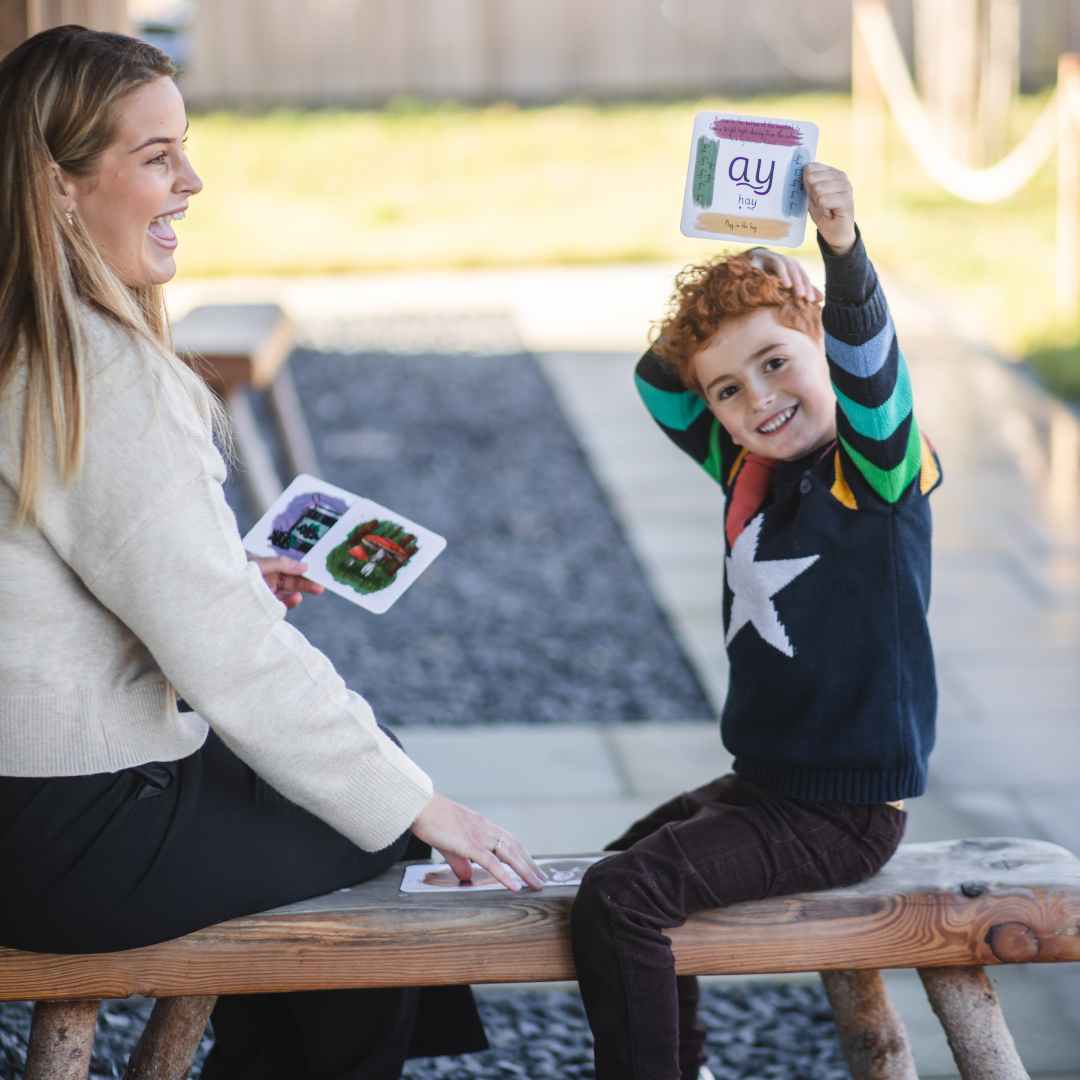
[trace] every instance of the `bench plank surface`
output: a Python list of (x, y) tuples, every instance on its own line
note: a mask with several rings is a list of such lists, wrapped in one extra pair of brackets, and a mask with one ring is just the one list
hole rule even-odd
[(292, 474), (305, 473), (318, 476), (320, 471), (314, 446), (287, 363), (294, 344), (294, 326), (285, 311), (275, 303), (262, 304), (210, 304), (194, 308), (173, 326), (173, 343), (177, 353), (197, 371), (225, 403), (231, 417), (234, 440), (243, 466), (243, 477), (260, 514), (271, 505), (283, 487), (276, 470), (272, 452), (263, 439), (247, 391), (267, 391)]
[(173, 325), (173, 344), (177, 353), (185, 358), (198, 357), (196, 366), (225, 397), (241, 384), (263, 389), (269, 387), (284, 364), (292, 347), (294, 332), (291, 322), (281, 306), (270, 304), (212, 304), (195, 308)]
[[(399, 893), (400, 866), (373, 881), (316, 899), (210, 927), (174, 941), (120, 953), (59, 957), (0, 949), (0, 999), (202, 995), (328, 988), (563, 980), (574, 978), (567, 923), (574, 889), (550, 888), (538, 893), (479, 892), (449, 896)], [(1061, 847), (1033, 840), (989, 839), (904, 845), (880, 875), (853, 887), (738, 904), (699, 915), (670, 934), (681, 973), (732, 974), (951, 966), (1080, 960), (1080, 860)]]

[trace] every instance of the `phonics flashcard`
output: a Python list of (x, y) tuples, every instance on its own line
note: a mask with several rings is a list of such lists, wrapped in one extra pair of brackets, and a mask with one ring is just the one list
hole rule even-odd
[[(446, 862), (420, 862), (408, 864), (404, 869), (399, 891), (406, 893), (446, 893), (459, 896), (470, 892), (499, 890), (505, 887), (478, 863), (472, 862), (472, 881), (463, 884)], [(542, 872), (549, 887), (575, 887), (580, 886), (585, 870), (605, 856), (599, 855), (540, 857), (534, 860)], [(525, 884), (512, 869), (509, 874), (518, 885)]]
[(348, 600), (378, 615), (388, 610), (445, 548), (447, 540), (384, 506), (303, 473), (295, 478), (243, 540), (245, 549), (252, 555), (289, 557), (308, 564), (307, 577)]
[(743, 243), (799, 247), (805, 232), (807, 201), (802, 182), (802, 167), (816, 157), (818, 126), (809, 122), (700, 111), (695, 118), (680, 230), (689, 237), (735, 240)]

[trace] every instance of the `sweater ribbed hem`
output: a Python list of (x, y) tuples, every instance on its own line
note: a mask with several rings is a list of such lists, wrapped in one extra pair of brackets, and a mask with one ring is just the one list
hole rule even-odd
[(869, 804), (897, 801), (922, 795), (926, 791), (927, 771), (926, 762), (915, 762), (891, 769), (825, 769), (782, 765), (740, 757), (734, 760), (733, 771), (742, 778), (781, 796), (809, 801)]
[(0, 775), (12, 777), (58, 777), (112, 772), (153, 761), (172, 761), (186, 757), (202, 746), (209, 730), (204, 720), (195, 713), (178, 713), (173, 688), (159, 677), (112, 693), (77, 693), (0, 697)]

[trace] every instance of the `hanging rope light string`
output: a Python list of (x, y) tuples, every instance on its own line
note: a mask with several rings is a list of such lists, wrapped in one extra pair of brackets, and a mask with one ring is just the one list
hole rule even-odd
[(982, 204), (994, 203), (1010, 197), (1024, 187), (1052, 155), (1057, 141), (1059, 107), (1080, 111), (1079, 94), (1072, 90), (1066, 102), (1057, 88), (1021, 143), (991, 167), (973, 169), (956, 160), (945, 147), (916, 92), (890, 16), (880, 0), (858, 0), (854, 12), (854, 32), (859, 35), (880, 87), (905, 140), (925, 171), (946, 190), (965, 201)]
[(1059, 86), (1058, 94), (1062, 99), (1058, 106), (1066, 110), (1066, 115), (1072, 117), (1074, 121), (1080, 123), (1080, 83), (1074, 80), (1070, 82), (1063, 88)]

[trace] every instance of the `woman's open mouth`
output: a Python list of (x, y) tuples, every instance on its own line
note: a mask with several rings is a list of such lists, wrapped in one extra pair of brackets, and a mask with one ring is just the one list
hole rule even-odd
[(182, 220), (185, 216), (184, 210), (172, 213), (162, 214), (152, 220), (149, 225), (147, 231), (151, 238), (160, 246), (170, 251), (176, 248), (178, 241), (176, 234), (171, 225), (173, 220)]
[(772, 416), (755, 430), (758, 434), (769, 436), (773, 435), (784, 429), (799, 409), (797, 404), (788, 407)]

